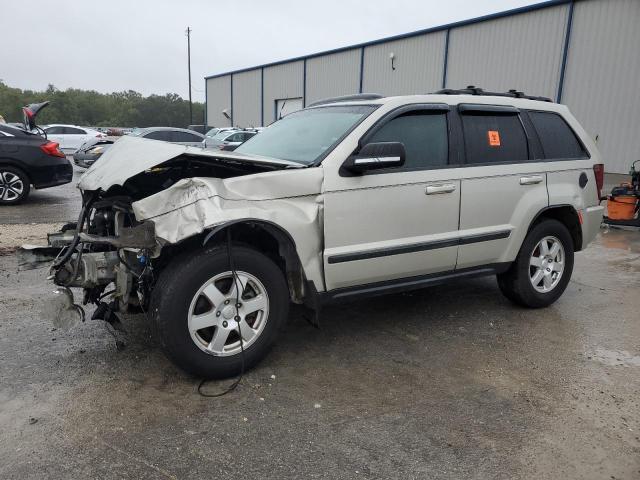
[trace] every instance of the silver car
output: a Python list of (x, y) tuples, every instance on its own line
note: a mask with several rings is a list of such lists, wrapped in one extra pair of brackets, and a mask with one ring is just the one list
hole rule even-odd
[(514, 303), (534, 309), (550, 305), (562, 295), (572, 275), (574, 255), (596, 238), (602, 218), (603, 163), (594, 141), (565, 106), (517, 92), (489, 93), (469, 89), (426, 95), (383, 97), (368, 94), (326, 100), (290, 114), (232, 152), (149, 142), (125, 137), (114, 144), (99, 163), (86, 172), (79, 183), (85, 203), (75, 230), (48, 236), (51, 246), (69, 245), (53, 266), (53, 279), (66, 299), (65, 311), (78, 315), (68, 286), (81, 287), (98, 308), (92, 317), (112, 322), (115, 314), (140, 305), (149, 312), (164, 351), (178, 366), (200, 377), (228, 377), (252, 366), (265, 356), (287, 318), (290, 303), (303, 304), (319, 313), (326, 303), (419, 288), (471, 276), (496, 275), (499, 289)]
[(207, 148), (211, 148), (229, 151), (233, 151), (239, 146), (250, 138), (256, 135), (259, 131), (255, 130), (243, 130), (241, 129), (231, 130), (222, 129), (212, 137), (207, 136), (203, 141), (203, 145)]
[(149, 128), (135, 129), (129, 136), (162, 141), (191, 146), (200, 146), (205, 137), (204, 135), (194, 131), (185, 129), (170, 127), (147, 127)]

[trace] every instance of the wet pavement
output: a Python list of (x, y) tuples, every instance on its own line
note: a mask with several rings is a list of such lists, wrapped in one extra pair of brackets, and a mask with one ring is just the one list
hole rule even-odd
[(0, 224), (56, 223), (60, 222), (64, 223), (73, 220), (77, 220), (81, 206), (80, 192), (76, 187), (80, 177), (85, 170), (73, 165), (74, 171), (73, 182), (55, 187), (39, 190), (32, 189), (28, 197), (23, 203), (13, 206), (0, 206)]
[[(17, 272), (15, 256), (0, 257), (0, 479), (65, 478), (351, 478), (640, 479), (640, 233), (612, 230), (603, 232), (592, 246), (577, 255), (573, 279), (559, 302), (544, 310), (525, 310), (508, 303), (501, 295), (493, 278), (477, 279), (408, 294), (392, 295), (325, 309), (320, 331), (313, 328), (295, 311), (273, 351), (257, 368), (246, 374), (237, 390), (222, 398), (202, 398), (196, 393), (197, 379), (186, 376), (165, 359), (153, 340), (144, 315), (125, 319), (127, 348), (119, 351), (103, 323), (89, 320), (68, 332), (57, 331), (39, 314), (39, 302), (50, 289), (41, 270)], [(223, 384), (212, 383), (206, 389), (221, 389)]]

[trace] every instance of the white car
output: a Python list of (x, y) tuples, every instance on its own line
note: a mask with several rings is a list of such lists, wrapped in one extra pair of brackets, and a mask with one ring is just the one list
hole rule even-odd
[[(561, 296), (572, 275), (574, 253), (583, 250), (597, 236), (602, 218), (603, 164), (595, 143), (565, 106), (517, 92), (486, 94), (477, 88), (426, 95), (387, 97), (358, 95), (327, 100), (290, 114), (232, 152), (219, 151), (125, 138), (116, 142), (79, 182), (85, 204), (77, 224), (80, 229), (49, 236), (50, 245), (71, 245), (52, 267), (54, 283), (62, 287), (82, 287), (98, 308), (92, 317), (113, 321), (114, 314), (141, 305), (155, 323), (160, 345), (176, 364), (199, 377), (227, 377), (254, 365), (269, 351), (293, 301), (317, 311), (330, 302), (414, 289), (471, 276), (496, 275), (501, 292), (516, 304), (531, 308), (547, 307)], [(115, 284), (111, 300), (104, 300), (110, 284)], [(78, 310), (68, 303), (66, 312)]]
[(51, 124), (44, 128), (48, 139), (58, 143), (61, 150), (66, 153), (73, 153), (83, 144), (90, 139), (95, 137), (102, 138), (106, 138), (105, 134), (93, 129), (73, 125), (55, 124)]

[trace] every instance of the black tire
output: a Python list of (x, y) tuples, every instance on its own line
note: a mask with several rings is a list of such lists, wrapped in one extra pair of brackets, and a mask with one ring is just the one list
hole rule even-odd
[[(192, 301), (199, 289), (210, 279), (219, 274), (229, 271), (229, 261), (226, 247), (215, 246), (206, 249), (184, 254), (174, 259), (162, 272), (152, 292), (150, 307), (157, 335), (163, 350), (172, 361), (183, 370), (200, 378), (225, 378), (237, 375), (242, 371), (242, 353), (225, 356), (215, 356), (202, 351), (192, 338), (188, 326), (188, 312)], [(276, 264), (266, 256), (252, 249), (241, 246), (234, 246), (232, 252), (236, 271), (249, 273), (257, 278), (264, 286), (268, 297), (268, 314), (264, 328), (260, 334), (251, 345), (244, 349), (244, 369), (248, 370), (260, 361), (266, 355), (276, 339), (280, 327), (287, 318), (289, 307), (289, 292), (284, 276)]]
[[(30, 191), (30, 182), (28, 176), (20, 169), (10, 166), (0, 166), (0, 205), (15, 205), (20, 203), (25, 199), (26, 199)], [(20, 184), (20, 191), (15, 187)]]
[[(534, 225), (527, 235), (515, 260), (507, 272), (497, 275), (498, 285), (503, 294), (510, 300), (519, 305), (530, 308), (540, 308), (548, 306), (555, 302), (563, 293), (571, 277), (574, 261), (574, 247), (572, 238), (566, 226), (557, 220), (551, 219), (545, 219)], [(530, 278), (530, 260), (535, 248), (541, 240), (548, 236), (556, 237), (560, 242), (564, 250), (564, 269), (558, 283), (548, 292), (540, 292), (535, 289)]]

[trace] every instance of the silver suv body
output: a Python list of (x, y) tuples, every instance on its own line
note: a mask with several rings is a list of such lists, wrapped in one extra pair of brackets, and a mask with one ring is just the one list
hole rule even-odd
[[(258, 362), (274, 341), (278, 325), (286, 319), (290, 300), (318, 311), (328, 301), (413, 289), (464, 276), (497, 275), (502, 292), (516, 303), (532, 308), (547, 306), (561, 295), (571, 276), (574, 252), (584, 249), (598, 233), (603, 211), (599, 203), (603, 164), (595, 144), (565, 106), (516, 96), (436, 94), (396, 97), (358, 96), (320, 103), (285, 117), (231, 152), (217, 152), (124, 137), (107, 152), (110, 161), (97, 163), (80, 180), (87, 213), (99, 205), (92, 217), (110, 219), (97, 225), (81, 217), (76, 229), (49, 238), (54, 245), (72, 244), (53, 266), (57, 285), (83, 286), (98, 306), (106, 302), (99, 298), (108, 283), (116, 281), (116, 291), (105, 309), (110, 313), (125, 312), (132, 304), (151, 309), (164, 350), (181, 367), (200, 376), (224, 378)], [(78, 264), (78, 246), (89, 246)]]

